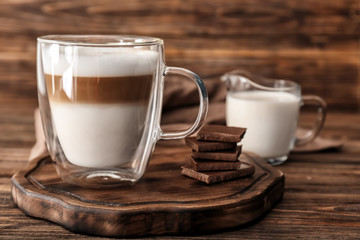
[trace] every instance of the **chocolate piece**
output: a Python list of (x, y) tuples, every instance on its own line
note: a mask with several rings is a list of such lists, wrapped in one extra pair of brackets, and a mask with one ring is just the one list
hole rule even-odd
[(191, 157), (190, 158), (191, 164), (193, 169), (196, 171), (215, 171), (234, 170), (239, 170), (242, 162), (238, 161), (229, 162), (225, 161), (215, 161), (201, 160), (197, 160)]
[[(186, 176), (196, 179), (205, 183), (210, 184), (235, 179), (252, 175), (254, 173), (255, 169), (254, 165), (249, 162), (247, 158), (246, 161), (241, 161), (241, 165), (239, 170), (231, 171), (218, 171), (198, 172), (194, 170), (194, 169), (182, 166), (182, 171), (181, 173)], [(242, 158), (241, 156), (240, 159)]]
[(199, 141), (195, 139), (197, 138), (193, 137), (187, 137), (185, 140), (186, 144), (195, 151), (198, 152), (207, 152), (223, 150), (234, 149), (236, 148), (236, 143), (226, 142), (219, 142)]
[(212, 152), (200, 152), (192, 151), (192, 157), (196, 159), (216, 160), (221, 161), (237, 161), (239, 156), (241, 153), (242, 145), (240, 145), (234, 150), (228, 150)]
[(210, 141), (231, 142), (240, 142), (244, 135), (246, 131), (246, 128), (230, 127), (219, 125), (205, 125), (205, 126), (201, 128), (197, 135), (197, 140)]

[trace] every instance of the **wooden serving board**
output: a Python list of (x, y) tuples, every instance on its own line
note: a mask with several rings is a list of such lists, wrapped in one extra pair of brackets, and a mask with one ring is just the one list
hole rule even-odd
[(284, 176), (282, 172), (275, 169), (254, 154), (246, 153), (254, 162), (256, 169), (254, 175), (250, 177), (211, 185), (205, 184), (181, 175), (181, 166), (188, 161), (190, 150), (185, 147), (170, 147), (158, 146), (153, 155), (144, 178), (139, 182), (130, 186), (123, 186), (112, 189), (87, 189), (64, 183), (57, 175), (49, 156), (38, 158), (30, 162), (26, 169), (15, 174), (12, 179), (12, 197), (16, 205), (28, 215), (52, 221), (74, 232), (94, 235), (118, 237), (169, 234), (209, 233), (240, 226), (258, 219), (271, 209), (282, 198), (284, 187)]

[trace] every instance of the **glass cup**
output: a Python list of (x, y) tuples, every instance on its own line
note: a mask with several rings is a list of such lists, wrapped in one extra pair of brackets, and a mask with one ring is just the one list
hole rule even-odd
[[(319, 133), (324, 123), (326, 116), (326, 103), (319, 96), (301, 96), (301, 90), (300, 85), (292, 81), (275, 79), (268, 79), (254, 75), (243, 70), (237, 70), (224, 74), (221, 78), (225, 83), (228, 91), (226, 99), (226, 121), (228, 126), (246, 127), (247, 131), (243, 141), (243, 150), (253, 152), (264, 158), (273, 165), (279, 165), (286, 161), (291, 150), (295, 145), (303, 145), (314, 139)], [(306, 104), (316, 105), (318, 109), (318, 115), (315, 123), (312, 129), (304, 136), (300, 138), (295, 135), (298, 122), (300, 107)]]
[[(58, 174), (64, 181), (81, 186), (94, 187), (113, 186), (126, 183), (133, 183), (137, 181), (143, 176), (156, 142), (160, 139), (178, 139), (186, 137), (200, 128), (207, 114), (208, 102), (207, 92), (203, 82), (196, 74), (183, 68), (169, 67), (165, 66), (163, 40), (157, 38), (137, 36), (111, 36), (95, 35), (91, 36), (75, 35), (54, 35), (38, 37), (37, 50), (37, 80), (39, 105), (48, 149)], [(163, 132), (160, 126), (164, 77), (169, 74), (177, 74), (190, 78), (197, 86), (200, 99), (199, 110), (196, 120), (189, 129), (175, 132)]]

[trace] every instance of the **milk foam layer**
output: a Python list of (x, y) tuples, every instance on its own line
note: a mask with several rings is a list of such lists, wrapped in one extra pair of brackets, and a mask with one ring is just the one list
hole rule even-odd
[(134, 48), (94, 47), (64, 46), (54, 44), (43, 49), (42, 56), (42, 61), (45, 74), (63, 76), (98, 77), (109, 77), (132, 76), (146, 75), (154, 73), (158, 62), (158, 52), (147, 50)]
[(84, 167), (103, 168), (118, 166), (132, 160), (142, 135), (144, 125), (146, 109), (145, 105), (135, 104), (71, 104), (54, 102), (50, 102), (53, 118), (53, 120), (62, 149), (66, 157), (72, 164)]
[(265, 158), (278, 157), (287, 155), (293, 146), (295, 137), (295, 133), (299, 111), (299, 98), (292, 94), (284, 92), (272, 92), (251, 91), (247, 92), (228, 93), (226, 107), (226, 118), (228, 126), (247, 127), (247, 132), (243, 140), (243, 150), (256, 153)]

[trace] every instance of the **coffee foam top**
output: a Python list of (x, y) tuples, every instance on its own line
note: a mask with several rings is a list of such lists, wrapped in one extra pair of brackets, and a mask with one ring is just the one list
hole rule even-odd
[(158, 52), (148, 50), (133, 48), (128, 48), (82, 47), (51, 45), (50, 47), (44, 49), (42, 53), (42, 61), (45, 74), (62, 76), (66, 75), (82, 77), (106, 77), (129, 76), (135, 76), (153, 74), (156, 68), (158, 60)]

